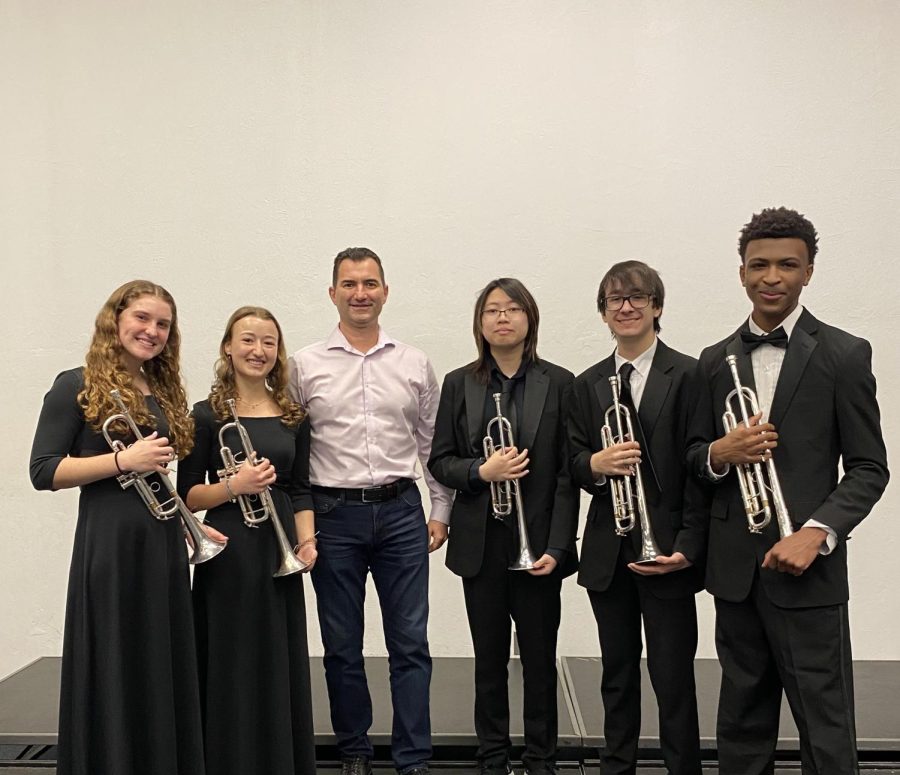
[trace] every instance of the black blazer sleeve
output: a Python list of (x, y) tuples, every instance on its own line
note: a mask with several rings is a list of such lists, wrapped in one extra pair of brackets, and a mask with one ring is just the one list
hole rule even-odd
[(464, 376), (460, 369), (447, 375), (444, 380), (441, 392), (430, 456), (427, 465), (434, 478), (440, 483), (455, 490), (471, 494), (482, 491), (484, 487), (473, 486), (470, 475), (472, 465), (481, 457), (473, 455), (474, 451), (464, 438), (459, 438), (459, 428), (465, 428)]

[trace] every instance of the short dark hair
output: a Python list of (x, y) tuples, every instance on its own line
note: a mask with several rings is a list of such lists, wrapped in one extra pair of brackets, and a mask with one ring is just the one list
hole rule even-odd
[(350, 260), (356, 262), (360, 262), (369, 259), (374, 260), (378, 266), (382, 284), (386, 284), (384, 272), (381, 260), (375, 252), (365, 247), (349, 247), (337, 254), (334, 260), (332, 282), (332, 287), (336, 287), (339, 268), (340, 264), (345, 260)]
[(512, 278), (498, 278), (488, 283), (479, 293), (474, 307), (473, 332), (478, 352), (478, 357), (472, 368), (477, 380), (484, 384), (488, 384), (490, 377), (490, 346), (482, 334), (482, 317), (488, 296), (496, 289), (500, 289), (515, 302), (523, 307), (528, 320), (528, 330), (523, 343), (523, 362), (538, 362), (537, 345), (539, 322), (539, 312), (535, 299), (520, 280)]
[[(634, 260), (629, 260), (614, 264), (603, 277), (600, 283), (597, 296), (597, 309), (602, 313), (606, 312), (605, 301), (606, 291), (609, 286), (618, 286), (625, 291), (631, 288), (639, 289), (651, 296), (651, 303), (654, 309), (663, 309), (665, 293), (663, 282), (658, 272), (643, 262)], [(660, 320), (661, 314), (654, 319), (654, 332), (659, 333), (661, 329)]]
[(747, 246), (750, 241), (771, 238), (794, 238), (801, 239), (807, 246), (809, 263), (813, 265), (817, 250), (818, 235), (815, 227), (805, 216), (794, 210), (783, 207), (767, 208), (758, 213), (753, 215), (749, 222), (744, 225), (740, 233), (738, 247), (742, 263), (745, 259)]

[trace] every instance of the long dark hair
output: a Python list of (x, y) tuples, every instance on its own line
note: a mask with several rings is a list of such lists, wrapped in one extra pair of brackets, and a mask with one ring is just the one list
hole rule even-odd
[(498, 278), (490, 282), (480, 291), (476, 301), (473, 320), (473, 333), (478, 352), (478, 359), (470, 365), (476, 378), (482, 384), (488, 384), (490, 377), (490, 346), (482, 334), (482, 318), (487, 299), (492, 291), (498, 288), (524, 309), (528, 320), (528, 330), (523, 343), (523, 362), (538, 362), (537, 346), (539, 323), (539, 312), (535, 299), (521, 281), (513, 278)]

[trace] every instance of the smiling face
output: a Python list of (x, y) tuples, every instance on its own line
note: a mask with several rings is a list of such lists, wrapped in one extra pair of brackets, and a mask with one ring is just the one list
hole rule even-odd
[(808, 283), (814, 269), (810, 262), (806, 243), (800, 238), (765, 238), (748, 242), (740, 270), (741, 281), (753, 305), (753, 319), (764, 331), (773, 331), (797, 307), (802, 290)]
[(339, 313), (341, 328), (361, 331), (377, 327), (381, 310), (388, 298), (388, 286), (383, 282), (378, 264), (371, 257), (361, 260), (345, 259), (339, 264), (335, 286), (329, 289), (329, 294)]
[(278, 330), (274, 322), (253, 316), (247, 316), (236, 321), (232, 326), (230, 339), (224, 346), (225, 353), (230, 359), (236, 375), (249, 380), (265, 380), (276, 364), (278, 353)]
[(662, 315), (662, 308), (658, 306), (656, 300), (647, 289), (631, 285), (624, 287), (619, 282), (611, 282), (604, 289), (604, 297), (611, 300), (609, 304), (616, 306), (616, 299), (641, 294), (649, 297), (649, 303), (644, 308), (635, 308), (630, 299), (623, 302), (621, 308), (614, 310), (607, 308), (601, 312), (601, 318), (607, 325), (619, 344), (637, 353), (643, 352), (652, 344), (655, 337), (654, 321)]
[(529, 319), (521, 303), (514, 301), (502, 288), (495, 288), (486, 297), (481, 317), (481, 334), (495, 353), (501, 350), (512, 350), (522, 347), (529, 330)]
[(172, 327), (173, 313), (171, 306), (165, 300), (153, 295), (142, 295), (133, 300), (128, 306), (119, 313), (117, 321), (117, 335), (123, 350), (122, 359), (129, 371), (137, 371), (146, 362), (159, 355), (165, 347)]

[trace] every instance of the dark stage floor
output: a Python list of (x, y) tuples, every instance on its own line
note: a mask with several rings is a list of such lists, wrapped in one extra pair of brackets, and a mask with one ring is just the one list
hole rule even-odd
[[(18, 775), (35, 767), (48, 774), (54, 769), (59, 671), (59, 658), (41, 658), (0, 682), (0, 775)], [(560, 765), (561, 775), (600, 775), (596, 760), (602, 743), (602, 711), (599, 700), (600, 667), (598, 658), (562, 657), (558, 688)], [(856, 691), (858, 743), (864, 773), (900, 773), (900, 662), (858, 662), (854, 663)], [(476, 742), (472, 728), (473, 666), (470, 658), (435, 658), (432, 687), (433, 770), (463, 775), (476, 772), (473, 761)], [(710, 773), (716, 773), (714, 727), (719, 671), (716, 660), (697, 660), (696, 667), (702, 744)], [(371, 734), (378, 759), (389, 762), (390, 710), (387, 658), (369, 658), (366, 665), (373, 698), (375, 720)], [(317, 750), (321, 773), (337, 772), (321, 659), (312, 659), (312, 669)], [(643, 698), (643, 726), (640, 754), (643, 764), (638, 774), (660, 775), (657, 710), (645, 671)], [(779, 773), (799, 773), (797, 731), (784, 703), (778, 749)], [(515, 658), (510, 665), (511, 732), (514, 745), (522, 745), (521, 667)]]

